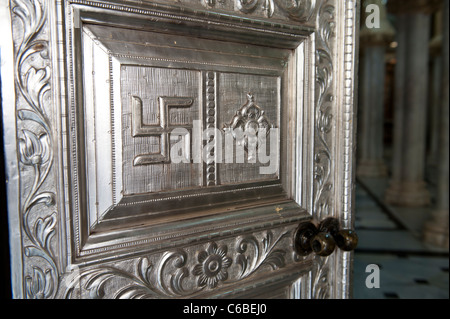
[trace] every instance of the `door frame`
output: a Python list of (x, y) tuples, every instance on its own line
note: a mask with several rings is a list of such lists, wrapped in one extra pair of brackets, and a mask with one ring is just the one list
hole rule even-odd
[[(305, 208), (305, 214), (295, 214), (286, 208), (279, 223), (280, 229), (272, 232), (264, 222), (251, 224), (256, 237), (247, 234), (249, 229), (232, 232), (230, 226), (224, 227), (217, 235), (225, 241), (211, 242), (210, 236), (194, 238), (182, 249), (164, 253), (164, 247), (155, 250), (154, 257), (137, 258), (138, 252), (134, 251), (126, 256), (143, 269), (153, 263), (162, 271), (169, 261), (174, 262), (179, 280), (169, 287), (163, 282), (156, 282), (157, 290), (163, 297), (186, 296), (182, 288), (176, 285), (187, 276), (185, 266), (189, 254), (206, 248), (207, 253), (222, 251), (220, 247), (242, 247), (253, 244), (255, 249), (255, 261), (237, 280), (245, 293), (258, 266), (270, 261), (278, 243), (286, 244), (292, 239), (291, 226), (309, 218), (320, 220), (332, 216), (338, 218), (344, 228), (353, 228), (354, 196), (354, 168), (356, 112), (355, 107), (360, 0), (319, 0), (297, 1), (299, 8), (285, 8), (276, 1), (267, 1), (268, 7), (249, 7), (239, 0), (237, 8), (231, 1), (226, 1), (218, 8), (189, 1), (180, 6), (161, 3), (145, 3), (142, 8), (117, 0), (107, 4), (82, 0), (56, 2), (51, 1), (3, 0), (0, 11), (2, 30), (7, 30), (2, 38), (2, 59), (15, 62), (2, 64), (1, 68), (8, 210), (13, 294), (14, 298), (41, 297), (84, 297), (89, 295), (102, 296), (104, 285), (111, 277), (131, 278), (126, 269), (131, 266), (118, 263), (118, 267), (88, 268), (93, 263), (113, 260), (114, 252), (101, 258), (74, 263), (75, 257), (73, 236), (77, 236), (67, 200), (71, 178), (65, 169), (72, 164), (67, 157), (68, 142), (61, 138), (70, 127), (69, 116), (63, 111), (71, 94), (67, 79), (69, 75), (64, 53), (67, 47), (64, 22), (76, 23), (78, 17), (66, 10), (71, 6), (91, 6), (99, 9), (118, 10), (127, 14), (147, 15), (154, 19), (182, 20), (193, 25), (207, 25), (207, 19), (217, 27), (208, 29), (213, 33), (222, 28), (238, 27), (247, 30), (245, 41), (251, 41), (251, 34), (307, 35), (304, 44), (305, 59), (309, 72), (299, 86), (311, 88), (308, 98), (314, 107), (299, 116), (311, 118), (301, 130), (313, 137), (310, 143), (304, 143), (299, 167), (311, 176), (310, 180), (302, 179), (296, 200)], [(277, 274), (278, 280), (292, 283), (288, 294), (295, 298), (347, 298), (351, 296), (352, 253), (338, 250), (327, 258), (312, 257), (299, 261), (301, 265), (292, 278), (292, 269), (276, 259), (270, 267), (285, 269)], [(92, 291), (80, 292), (74, 285), (90, 285)], [(28, 58), (37, 55), (39, 66), (34, 65)], [(274, 217), (264, 220), (277, 226)], [(261, 237), (267, 246), (265, 251), (260, 242)], [(194, 296), (202, 296), (203, 291), (196, 291)], [(144, 283), (146, 273), (139, 277)], [(9, 7), (21, 7), (10, 12)]]

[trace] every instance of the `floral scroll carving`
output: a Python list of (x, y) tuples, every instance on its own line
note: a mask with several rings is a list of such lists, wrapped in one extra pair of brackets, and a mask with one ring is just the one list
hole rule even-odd
[[(90, 269), (75, 271), (64, 279), (67, 288), (61, 297), (68, 298), (74, 298), (83, 293), (92, 298), (136, 298), (140, 299), (157, 298), (176, 298), (191, 297), (218, 287), (232, 284), (251, 276), (264, 267), (275, 269), (282, 268), (286, 265), (288, 252), (282, 248), (282, 241), (291, 235), (291, 231), (283, 231), (276, 236), (269, 230), (257, 236), (251, 235), (239, 237), (235, 244), (228, 242), (209, 242), (194, 250), (180, 249), (165, 252), (159, 257), (141, 257), (130, 262), (134, 263), (134, 271), (125, 270), (117, 266), (101, 266)], [(120, 288), (110, 291), (116, 281), (121, 281)], [(235, 255), (231, 251), (234, 244), (237, 248)]]
[[(241, 270), (238, 278), (244, 278), (249, 276), (261, 267), (265, 265), (269, 266), (273, 269), (283, 268), (285, 264), (285, 257), (286, 251), (275, 248), (278, 242), (288, 235), (290, 234), (286, 231), (278, 237), (277, 240), (273, 241), (273, 233), (269, 231), (260, 244), (254, 236), (245, 237), (238, 241), (237, 246), (238, 256), (237, 254), (236, 263), (240, 264)], [(252, 246), (254, 252), (252, 256), (246, 254), (248, 246)]]
[(51, 171), (53, 162), (52, 130), (50, 120), (47, 113), (51, 104), (50, 99), (51, 92), (48, 42), (42, 35), (47, 16), (47, 3), (43, 1), (21, 0), (13, 0), (11, 4), (13, 20), (21, 23), (21, 29), (17, 28), (15, 48), (15, 80), (18, 93), (17, 107), (18, 147), (18, 155), (22, 181), (21, 192), (23, 199), (20, 206), (20, 214), (22, 221), (24, 261), (24, 284), (25, 298), (51, 298), (55, 296), (59, 282), (59, 274), (55, 259), (55, 254), (52, 247), (56, 237), (58, 216), (55, 210), (56, 202), (56, 195), (45, 183)]
[(281, 0), (273, 0), (278, 7), (291, 19), (295, 21), (298, 21), (302, 22), (307, 21), (313, 17), (316, 9), (316, 0), (295, 0), (291, 1)]
[[(316, 32), (316, 87), (315, 128), (314, 180), (313, 203), (313, 214), (317, 220), (322, 220), (327, 217), (334, 216), (333, 194), (334, 184), (333, 172), (334, 166), (334, 156), (332, 152), (333, 147), (331, 138), (333, 134), (333, 115), (335, 111), (335, 102), (333, 50), (333, 44), (335, 33), (335, 7), (333, 1), (325, 1), (319, 9), (318, 18), (318, 28)], [(312, 287), (311, 296), (316, 299), (320, 299), (333, 298), (331, 289), (332, 287), (333, 277), (332, 265), (335, 260), (335, 255), (324, 258), (316, 258), (315, 265), (312, 270)]]
[[(317, 6), (316, 4), (317, 0), (293, 0), (289, 1), (285, 0), (229, 0), (227, 1), (234, 2), (234, 5), (237, 10), (245, 14), (249, 14), (253, 13), (257, 10), (261, 10), (267, 18), (273, 17), (276, 9), (280, 10), (283, 15), (294, 21), (304, 22), (310, 20), (314, 15)], [(216, 6), (216, 3), (224, 4), (227, 0), (203, 0), (206, 7), (210, 8)]]
[(331, 199), (332, 200), (331, 192), (333, 188), (332, 172), (333, 166), (333, 162), (329, 137), (332, 130), (334, 101), (333, 90), (334, 83), (333, 74), (334, 70), (333, 67), (331, 42), (335, 27), (334, 16), (335, 9), (333, 5), (326, 3), (320, 8), (319, 19), (319, 27), (317, 32), (316, 67), (316, 86), (317, 90), (315, 115), (316, 119), (315, 132), (316, 130), (316, 141), (314, 161), (314, 208), (314, 213), (317, 219), (321, 220), (326, 217), (333, 215)]
[(241, 12), (246, 13), (250, 13), (254, 11), (258, 5), (260, 5), (268, 18), (272, 17), (274, 13), (275, 7), (279, 8), (286, 16), (295, 21), (302, 21), (300, 22), (308, 21), (313, 15), (315, 11), (316, 5), (316, 0), (295, 0), (291, 1), (279, 0), (236, 0), (237, 7)]
[(329, 256), (325, 258), (317, 258), (315, 266), (312, 271), (313, 275), (313, 282), (312, 286), (313, 288), (311, 293), (313, 299), (329, 299), (331, 296), (331, 288), (332, 278), (330, 278), (330, 269), (329, 264), (331, 261)]

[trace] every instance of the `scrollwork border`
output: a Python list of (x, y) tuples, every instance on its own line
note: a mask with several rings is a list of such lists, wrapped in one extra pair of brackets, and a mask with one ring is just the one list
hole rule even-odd
[[(294, 261), (300, 261), (298, 256), (289, 253), (280, 247), (288, 241), (292, 235), (292, 230), (289, 226), (281, 229), (271, 230), (215, 241), (210, 241), (193, 247), (175, 248), (162, 253), (149, 256), (142, 256), (128, 260), (118, 264), (112, 264), (108, 263), (92, 267), (79, 268), (75, 267), (62, 279), (63, 287), (60, 291), (58, 297), (67, 299), (89, 297), (89, 298), (128, 299), (193, 298), (212, 291), (216, 288), (225, 289), (252, 277), (264, 268), (275, 269), (283, 269)], [(122, 281), (121, 288), (111, 290), (115, 281)], [(303, 259), (303, 266), (308, 267), (308, 259)]]
[[(359, 28), (358, 21), (360, 0), (335, 1), (326, 0), (319, 9), (316, 37), (316, 91), (317, 97), (315, 135), (313, 215), (316, 220), (321, 220), (327, 217), (337, 217), (346, 228), (353, 228), (354, 175), (353, 167), (355, 150), (355, 112), (354, 108), (355, 84), (355, 75), (357, 71), (357, 38)], [(327, 298), (349, 298), (351, 294), (351, 280), (350, 276), (352, 263), (351, 252), (336, 251), (333, 255), (325, 258), (316, 257), (316, 265), (311, 272), (312, 288), (311, 297), (320, 299)], [(344, 17), (338, 24), (335, 20), (335, 16)], [(334, 282), (336, 287), (330, 284)]]
[(58, 237), (57, 233), (59, 218), (56, 191), (55, 187), (50, 180), (54, 177), (54, 143), (53, 118), (47, 113), (52, 112), (51, 70), (50, 53), (47, 25), (48, 5), (47, 1), (11, 0), (9, 4), (11, 9), (11, 19), (13, 27), (14, 57), (14, 76), (16, 92), (15, 110), (16, 114), (16, 132), (18, 167), (19, 171), (19, 214), (20, 224), (23, 268), (22, 295), (26, 298), (38, 299), (55, 297), (59, 284), (59, 270), (57, 265)]

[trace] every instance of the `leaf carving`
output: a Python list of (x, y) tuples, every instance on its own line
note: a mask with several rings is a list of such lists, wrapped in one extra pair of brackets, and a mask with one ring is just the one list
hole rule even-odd
[(42, 27), (45, 21), (45, 6), (42, 5), (40, 1), (18, 0), (14, 0), (15, 5), (12, 9), (13, 13), (17, 15), (21, 20), (23, 24), (24, 31), (23, 35), (22, 44), (26, 44), (33, 40), (33, 39)]
[[(25, 165), (33, 169), (24, 170), (22, 174), (34, 174), (32, 186), (20, 189), (21, 193), (27, 192), (21, 204), (20, 211), (23, 231), (28, 239), (27, 244), (24, 248), (24, 273), (33, 270), (31, 274), (25, 275), (25, 290), (24, 295), (28, 298), (52, 298), (56, 293), (59, 281), (58, 268), (51, 247), (51, 241), (57, 236), (57, 213), (49, 208), (55, 204), (55, 196), (53, 192), (40, 189), (47, 178), (52, 167), (53, 156), (52, 151), (52, 132), (50, 122), (45, 114), (50, 90), (50, 79), (51, 75), (48, 58), (48, 41), (44, 35), (43, 28), (47, 18), (47, 0), (12, 0), (10, 4), (13, 17), (22, 24), (22, 28), (17, 28), (21, 34), (15, 37), (15, 81), (18, 92), (23, 99), (16, 100), (26, 102), (17, 113), (17, 119), (26, 122), (20, 126), (24, 127), (18, 134), (18, 156), (21, 166)], [(38, 204), (46, 204), (40, 209), (38, 217), (30, 218)]]
[(315, 12), (316, 8), (316, 0), (293, 0), (289, 1), (281, 0), (274, 0), (276, 4), (282, 11), (286, 13), (289, 18), (296, 21), (302, 21), (302, 22), (310, 20)]
[[(88, 290), (90, 298), (103, 298), (105, 295), (105, 290), (108, 283), (121, 279), (128, 281), (129, 283), (116, 291), (113, 297), (119, 299), (161, 298), (176, 297), (193, 293), (185, 290), (182, 283), (184, 278), (190, 275), (186, 266), (186, 253), (182, 250), (178, 250), (173, 252), (168, 252), (157, 262), (155, 267), (147, 257), (139, 258), (135, 267), (136, 275), (118, 268), (109, 266), (102, 266), (91, 269), (87, 269), (78, 273), (78, 278), (73, 278), (69, 281), (65, 292), (63, 296), (66, 298), (73, 296), (73, 292), (77, 284), (81, 282), (81, 279), (85, 279), (82, 289)], [(173, 270), (172, 266), (176, 267), (176, 271), (172, 273), (167, 272)]]
[(54, 277), (51, 269), (48, 269), (44, 272), (41, 268), (37, 267), (33, 267), (33, 272), (32, 276), (25, 276), (25, 285), (26, 297), (29, 299), (46, 299), (52, 296), (54, 289)]
[[(275, 249), (276, 245), (285, 237), (288, 236), (289, 232), (283, 232), (273, 243), (273, 234), (271, 231), (267, 231), (265, 236), (261, 241), (261, 245), (254, 236), (245, 237), (238, 241), (237, 250), (239, 254), (236, 258), (236, 262), (240, 265), (241, 269), (239, 277), (241, 279), (249, 276), (265, 265), (269, 266), (274, 270), (285, 266), (285, 251), (280, 249)], [(252, 254), (246, 255), (248, 246), (249, 243), (253, 247)]]
[(275, 8), (274, 2), (273, 1), (275, 0), (265, 0), (263, 7), (263, 11), (264, 10), (267, 17), (269, 18), (273, 16)]
[(252, 13), (257, 7), (259, 3), (259, 0), (236, 0), (236, 5), (239, 10), (244, 13)]
[(333, 209), (331, 191), (333, 188), (332, 176), (333, 162), (330, 145), (328, 139), (328, 134), (332, 132), (333, 124), (334, 96), (331, 92), (334, 80), (333, 75), (334, 70), (332, 61), (331, 40), (335, 28), (334, 17), (335, 7), (329, 4), (326, 4), (321, 7), (318, 22), (316, 58), (316, 80), (317, 94), (316, 98), (317, 102), (315, 111), (316, 115), (316, 124), (315, 126), (316, 134), (314, 164), (314, 187), (313, 194), (314, 198), (313, 207), (313, 213), (316, 218), (321, 219), (333, 214)]
[(36, 238), (40, 246), (46, 250), (47, 252), (50, 251), (49, 242), (51, 238), (55, 235), (56, 215), (57, 214), (53, 214), (44, 218), (40, 218), (36, 221), (35, 226), (35, 230)]
[(316, 265), (313, 271), (313, 276), (312, 295), (314, 299), (326, 299), (330, 297), (330, 293), (331, 285), (329, 275), (329, 257), (324, 258), (320, 258), (316, 259)]
[(271, 252), (266, 258), (264, 262), (264, 264), (271, 266), (273, 270), (280, 268), (283, 268), (285, 265), (285, 259), (284, 257), (286, 253), (285, 251), (279, 249)]
[(305, 22), (310, 20), (316, 11), (316, 4), (317, 0), (292, 0), (288, 1), (284, 0), (235, 0), (237, 9), (242, 12), (248, 14), (252, 13), (261, 5), (262, 9), (267, 17), (270, 18), (272, 17), (275, 11), (275, 6), (279, 8), (286, 16), (292, 20), (297, 21)]
[(143, 257), (145, 258), (141, 258), (137, 264), (137, 272), (140, 279), (147, 284), (150, 284), (150, 274), (153, 268), (153, 266), (148, 259), (149, 258)]
[[(335, 6), (324, 1), (319, 10), (319, 17), (317, 22), (316, 41), (316, 90), (318, 95), (316, 97), (317, 103), (315, 109), (316, 120), (315, 127), (314, 183), (313, 194), (313, 215), (317, 220), (321, 220), (329, 216), (333, 216), (333, 197), (332, 192), (334, 185), (333, 176), (334, 160), (332, 152), (333, 146), (328, 136), (332, 132), (333, 126), (332, 122), (335, 105), (335, 100), (333, 95), (334, 73), (332, 43), (334, 36), (335, 23), (334, 19), (335, 11)], [(329, 269), (331, 262), (329, 257), (323, 258), (317, 257), (315, 266), (312, 272), (312, 278), (311, 291), (313, 298), (328, 298), (331, 294), (330, 286)]]
[(43, 98), (46, 92), (50, 90), (49, 80), (50, 78), (50, 69), (47, 65), (47, 67), (41, 69), (37, 69), (32, 67), (27, 71), (24, 77), (25, 82), (24, 89), (27, 92), (32, 104), (41, 108), (43, 105)]
[[(272, 231), (265, 231), (260, 241), (254, 234), (238, 238), (236, 244), (237, 255), (233, 260), (228, 254), (227, 244), (207, 243), (202, 250), (190, 251), (179, 249), (163, 252), (156, 260), (145, 257), (138, 258), (135, 262), (134, 272), (120, 269), (116, 266), (102, 265), (80, 271), (76, 274), (70, 273), (65, 280), (67, 284), (65, 292), (61, 292), (66, 299), (77, 295), (76, 290), (86, 291), (91, 298), (104, 298), (102, 297), (125, 299), (169, 298), (183, 298), (198, 295), (208, 289), (213, 289), (219, 285), (232, 285), (252, 275), (260, 268), (267, 267), (274, 270), (285, 266), (286, 251), (277, 247), (282, 240), (290, 235), (290, 231), (285, 231), (275, 237)], [(228, 278), (230, 268), (234, 267), (241, 267), (240, 272), (231, 270), (230, 275), (234, 278)]]

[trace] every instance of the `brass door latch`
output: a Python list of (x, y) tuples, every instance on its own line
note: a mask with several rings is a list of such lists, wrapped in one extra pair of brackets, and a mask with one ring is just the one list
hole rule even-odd
[(345, 251), (350, 251), (356, 248), (358, 241), (358, 236), (354, 230), (346, 229), (341, 229), (339, 221), (334, 218), (327, 218), (320, 222), (318, 226), (312, 222), (301, 223), (295, 232), (294, 245), (295, 251), (300, 255), (307, 255), (313, 252), (320, 256), (329, 256), (335, 250), (336, 246)]

